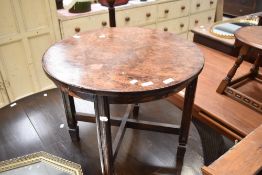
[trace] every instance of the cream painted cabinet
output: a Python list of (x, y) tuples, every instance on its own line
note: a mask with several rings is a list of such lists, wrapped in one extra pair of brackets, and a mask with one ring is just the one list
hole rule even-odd
[(185, 32), (189, 31), (188, 30), (188, 19), (189, 21), (188, 17), (184, 17), (176, 19), (175, 19), (162, 22), (159, 22), (157, 25), (157, 29), (159, 29), (165, 31), (173, 32), (179, 34)]
[(2, 100), (5, 102), (0, 104), (2, 106), (7, 103), (37, 92), (54, 87), (53, 83), (44, 75), (41, 64), (41, 59), (44, 52), (50, 45), (60, 38), (59, 29), (57, 21), (55, 5), (55, 1), (51, 0), (1, 0), (0, 13), (0, 70), (2, 81), (10, 101)]
[[(129, 26), (136, 26), (162, 30), (172, 32), (179, 34), (183, 34), (183, 37), (187, 37), (189, 32), (193, 27), (207, 23), (210, 23), (214, 21), (215, 9), (217, 5), (217, 0), (157, 0), (153, 0), (145, 2), (136, 1), (130, 1), (127, 5), (116, 7), (116, 24), (118, 27)], [(104, 27), (108, 27), (108, 15), (107, 8), (103, 7), (98, 4), (93, 4), (91, 8), (93, 11), (85, 13), (74, 15), (65, 10), (58, 10), (58, 14), (62, 36), (62, 38), (70, 37), (76, 33), (76, 29), (80, 29), (81, 32), (100, 28)]]
[(9, 101), (5, 86), (1, 75), (0, 73), (0, 107), (5, 105), (9, 103)]
[(146, 6), (138, 8), (127, 9), (125, 10), (117, 11), (116, 16), (116, 22), (118, 27), (127, 26), (140, 26), (155, 23), (156, 19), (156, 15), (157, 11), (156, 9), (156, 5), (149, 5), (151, 6)]

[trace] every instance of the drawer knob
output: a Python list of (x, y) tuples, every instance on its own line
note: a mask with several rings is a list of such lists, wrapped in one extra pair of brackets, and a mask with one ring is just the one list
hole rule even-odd
[(195, 24), (198, 24), (200, 22), (197, 20), (195, 20)]
[(107, 22), (106, 21), (102, 21), (101, 25), (102, 23), (102, 26), (106, 26), (107, 24)]
[(182, 24), (181, 22), (180, 27), (183, 28), (184, 26), (183, 22)]
[(185, 10), (186, 7), (185, 6), (181, 6), (181, 10)]
[(166, 27), (165, 26), (163, 30), (165, 31), (168, 31), (168, 28)]
[(200, 7), (200, 5), (202, 4), (198, 3), (197, 2), (196, 7)]
[(130, 21), (130, 17), (125, 17), (125, 21), (128, 22)]
[(209, 21), (213, 19), (212, 18), (210, 15), (208, 18)]
[(151, 15), (151, 13), (146, 13), (146, 17), (150, 17)]
[(169, 13), (169, 10), (167, 9), (165, 9), (164, 13), (167, 14)]
[(214, 1), (210, 1), (211, 6), (213, 3), (214, 5)]
[(75, 27), (75, 32), (78, 33), (80, 32), (80, 27)]

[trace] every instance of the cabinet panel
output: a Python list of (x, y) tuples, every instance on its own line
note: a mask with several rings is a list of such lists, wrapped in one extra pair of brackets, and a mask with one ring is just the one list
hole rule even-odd
[(32, 37), (28, 39), (31, 52), (31, 56), (33, 61), (33, 65), (35, 70), (38, 83), (40, 87), (40, 90), (44, 90), (50, 88), (53, 84), (47, 77), (44, 72), (42, 68), (42, 64), (41, 61), (43, 54), (48, 47), (54, 42), (52, 39), (52, 38), (49, 33), (43, 35)]
[(184, 32), (186, 33), (179, 34), (180, 37), (186, 39), (187, 39), (188, 35), (188, 32)]
[(122, 26), (138, 26), (154, 23), (156, 19), (156, 13), (157, 13), (156, 9), (156, 5), (150, 5), (152, 6), (148, 6), (137, 8), (131, 9), (119, 11), (116, 14), (116, 18), (117, 26), (121, 27)]
[(63, 21), (61, 25), (62, 29), (62, 37), (65, 38), (71, 36), (72, 36), (76, 33), (75, 29), (78, 28), (80, 28), (80, 32), (97, 29), (100, 28), (109, 26), (109, 21), (108, 14), (99, 14), (101, 15), (97, 15), (86, 17), (84, 17), (72, 20), (64, 21)]
[(50, 15), (48, 4), (47, 1), (43, 0), (19, 0), (19, 4), (21, 7), (22, 15), (24, 23), (27, 32), (28, 31), (35, 30), (41, 28), (45, 28), (49, 26), (48, 17), (49, 19)]
[(20, 32), (19, 31), (17, 24), (16, 18), (15, 17), (14, 8), (11, 2), (11, 0), (1, 0), (0, 11), (0, 40), (3, 36), (7, 36), (16, 33)]
[(25, 51), (24, 45), (22, 41), (17, 41), (15, 42), (9, 43), (0, 46), (0, 55), (1, 71), (5, 84), (9, 96), (12, 101), (35, 92), (33, 86), (32, 80), (30, 74), (27, 61), (27, 55)]
[(152, 25), (141, 26), (144, 28), (152, 29), (156, 29), (156, 24), (150, 24)]
[(172, 20), (161, 22), (157, 24), (157, 29), (170, 32), (178, 33), (182, 33), (187, 31), (188, 29), (188, 17), (182, 17), (184, 18), (180, 18), (173, 20)]
[(210, 24), (214, 22), (215, 14), (215, 10), (212, 10), (208, 11), (197, 14), (190, 16), (190, 22), (189, 29), (193, 29), (195, 27), (200, 26), (198, 25)]
[(0, 75), (0, 108), (8, 104), (9, 102), (8, 96), (7, 95), (6, 88), (5, 88), (3, 80), (1, 74)]
[(216, 8), (217, 2), (217, 0), (192, 0), (191, 3), (191, 14), (194, 13), (195, 13), (207, 10)]
[(160, 4), (158, 6), (158, 19), (160, 20), (164, 20), (168, 19), (181, 17), (186, 16), (188, 15), (189, 11), (189, 6), (190, 8), (189, 1), (187, 0), (182, 0), (178, 1), (172, 2)]

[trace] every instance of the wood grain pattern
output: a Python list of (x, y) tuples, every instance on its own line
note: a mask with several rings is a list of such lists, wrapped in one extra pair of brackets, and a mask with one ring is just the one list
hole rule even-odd
[(207, 167), (203, 167), (202, 170), (204, 174), (205, 175), (229, 175), (227, 174), (234, 175), (251, 175), (260, 174), (262, 169), (262, 125), (259, 127), (251, 133), (244, 139), (225, 154), (209, 166)]
[[(223, 79), (227, 72), (235, 62), (235, 58), (221, 52), (214, 50), (210, 48), (199, 45), (199, 47), (203, 53), (205, 58), (205, 66), (202, 72), (199, 77), (198, 85), (195, 99), (195, 103), (194, 107), (193, 116), (194, 117), (201, 119), (205, 122), (205, 119), (198, 114), (203, 113), (216, 123), (215, 128), (223, 133), (227, 135), (232, 139), (239, 139), (226, 130), (230, 130), (234, 133), (243, 138), (251, 132), (261, 124), (262, 124), (262, 115), (224, 95), (216, 94), (216, 89), (221, 81)], [(250, 70), (251, 64), (244, 62), (243, 63), (236, 73), (236, 78), (244, 74)], [(183, 96), (180, 94), (176, 94), (170, 98), (170, 100), (181, 107), (183, 103)], [(256, 87), (251, 87), (250, 91), (251, 90)]]
[[(192, 80), (199, 74), (203, 67), (204, 60), (201, 52), (194, 44), (179, 37), (174, 34), (160, 31), (138, 28), (107, 28), (99, 30), (84, 33), (80, 33), (78, 37), (74, 37), (61, 41), (49, 48), (43, 58), (43, 67), (46, 73), (55, 81), (68, 85), (68, 87), (83, 89), (87, 92), (112, 96), (119, 93), (134, 94), (138, 94), (147, 91), (152, 91), (169, 89), (173, 89)], [(164, 83), (170, 78), (170, 82)]]
[(236, 39), (243, 43), (247, 44), (252, 47), (262, 50), (262, 26), (251, 26), (247, 27), (244, 27), (240, 29), (238, 29), (235, 33), (235, 35)]

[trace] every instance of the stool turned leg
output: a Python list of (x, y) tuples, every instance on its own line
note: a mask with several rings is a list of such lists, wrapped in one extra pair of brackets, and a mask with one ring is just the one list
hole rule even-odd
[(242, 63), (244, 59), (247, 54), (249, 49), (248, 46), (244, 46), (240, 49), (240, 53), (236, 61), (235, 62), (235, 63), (228, 73), (225, 79), (224, 78), (218, 87), (216, 91), (217, 93), (222, 94), (226, 88), (230, 83), (236, 72), (238, 68)]
[(260, 65), (262, 61), (262, 55), (259, 55), (259, 53), (256, 57), (256, 59), (250, 71), (252, 74), (251, 73), (252, 78), (255, 78), (258, 74)]
[(111, 131), (110, 114), (109, 105), (107, 97), (97, 96), (96, 96), (94, 101), (95, 109), (96, 120), (97, 132), (98, 146), (99, 150), (100, 160), (102, 172), (103, 175), (114, 175), (113, 158), (112, 144)]
[(186, 146), (188, 138), (189, 130), (192, 117), (192, 111), (194, 103), (194, 100), (197, 83), (197, 78), (194, 79), (194, 80), (187, 85), (185, 95), (184, 105), (183, 109), (181, 125), (180, 130), (179, 140), (179, 144), (177, 152), (177, 157), (179, 158), (183, 158), (186, 150)]
[(79, 127), (77, 125), (77, 121), (75, 117), (76, 112), (75, 109), (74, 101), (73, 97), (62, 91), (62, 97), (64, 105), (66, 117), (69, 129), (69, 133), (71, 137), (72, 141), (79, 141)]
[(137, 119), (138, 118), (139, 110), (139, 106), (140, 108), (139, 104), (135, 104), (133, 111), (133, 118)]

